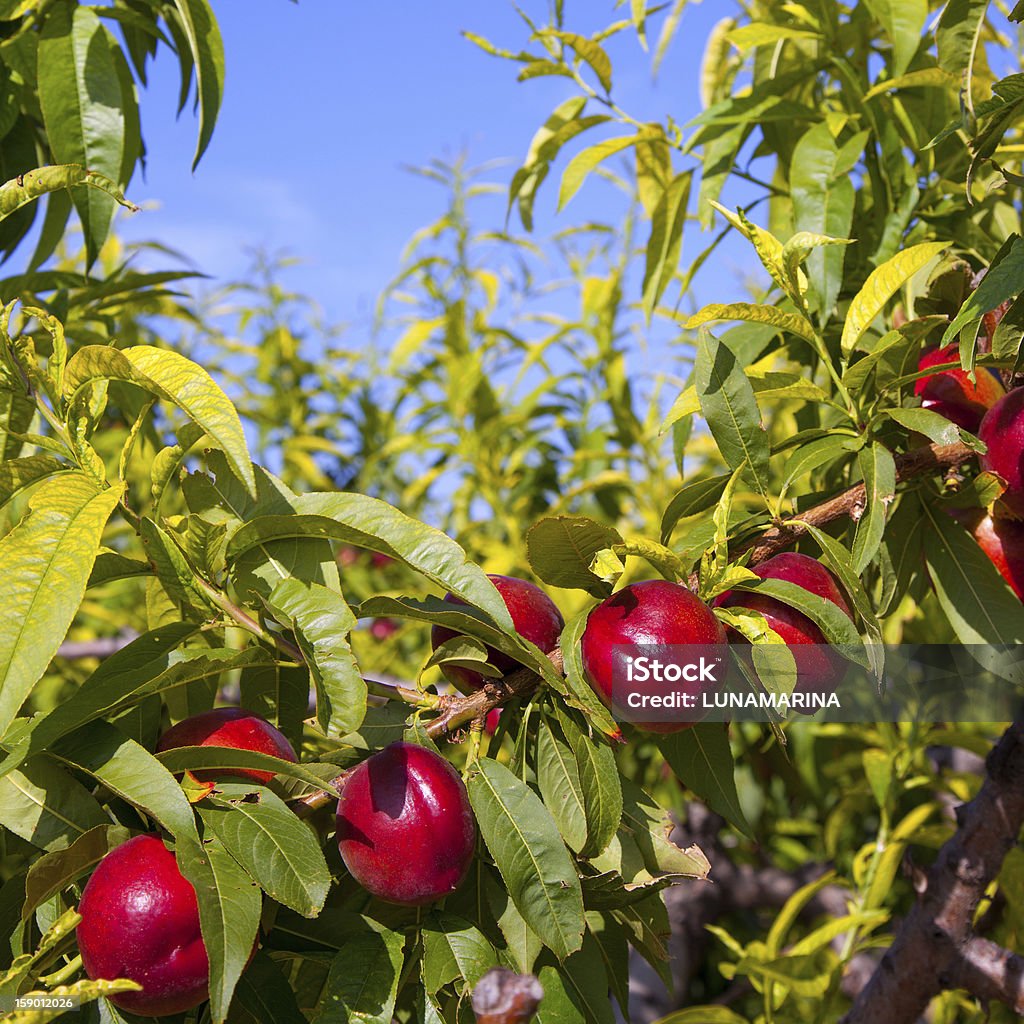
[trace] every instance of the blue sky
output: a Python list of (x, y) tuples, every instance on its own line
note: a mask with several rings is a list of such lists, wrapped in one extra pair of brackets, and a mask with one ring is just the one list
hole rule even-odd
[[(142, 102), (149, 171), (130, 188), (131, 198), (157, 207), (120, 222), (124, 237), (156, 240), (180, 249), (215, 280), (229, 279), (245, 270), (249, 246), (286, 251), (303, 262), (288, 280), (317, 299), (332, 320), (367, 324), (377, 295), (396, 271), (401, 248), (415, 229), (438, 215), (444, 198), (439, 188), (404, 171), (402, 166), (466, 152), (473, 164), (500, 157), (511, 161), (493, 176), (507, 184), (536, 127), (572, 89), (571, 82), (549, 78), (518, 84), (514, 65), (488, 56), (460, 35), (471, 30), (513, 50), (525, 46), (529, 32), (507, 0), (456, 0), (388, 5), (330, 3), (326, 0), (247, 0), (216, 5), (226, 48), (227, 76), (223, 110), (210, 148), (195, 174), (189, 171), (197, 126), (187, 110), (176, 123), (177, 66), (172, 54), (161, 52)], [(656, 82), (651, 81), (648, 58), (630, 31), (612, 42), (616, 100), (639, 119), (663, 119), (669, 112), (683, 123), (699, 111), (698, 76), (703, 44), (713, 24), (734, 6), (721, 0), (688, 5), (676, 40)], [(612, 198), (610, 188), (592, 180), (561, 217), (553, 212), (561, 161), (537, 203), (537, 237), (593, 214)], [(726, 249), (716, 269), (704, 270), (704, 288), (715, 286), (717, 299), (738, 298), (745, 250), (740, 244)], [(591, 32), (629, 10), (594, 0), (566, 0), (567, 27)], [(707, 242), (691, 224), (683, 253), (696, 254)], [(526, 0), (524, 10), (543, 21), (545, 9), (537, 0)], [(494, 223), (499, 224), (504, 205), (494, 202)]]

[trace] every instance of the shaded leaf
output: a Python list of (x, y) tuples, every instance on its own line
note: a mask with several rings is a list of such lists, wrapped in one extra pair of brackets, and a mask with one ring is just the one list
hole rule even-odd
[(582, 894), (578, 877), (550, 813), (532, 790), (504, 766), (488, 758), (482, 758), (468, 782), (469, 795), (483, 838), (517, 908), (529, 926), (561, 960), (581, 947), (584, 928)]

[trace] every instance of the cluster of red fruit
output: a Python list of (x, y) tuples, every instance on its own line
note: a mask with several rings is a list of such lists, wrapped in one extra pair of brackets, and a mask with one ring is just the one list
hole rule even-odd
[[(465, 788), (456, 770), (442, 756), (426, 748), (399, 742), (368, 758), (347, 779), (337, 808), (337, 838), (341, 855), (352, 876), (372, 894), (395, 903), (420, 906), (454, 892), (467, 873), (475, 847), (476, 829)], [(82, 894), (77, 938), (84, 969), (91, 979), (129, 978), (141, 984), (141, 991), (111, 996), (111, 1001), (130, 1012), (151, 1016), (173, 1015), (195, 1007), (208, 997), (209, 967), (194, 887), (180, 872), (174, 855), (157, 835), (137, 835), (105, 856), (93, 873)], [(158, 743), (158, 751), (184, 746), (205, 745), (256, 751), (296, 763), (295, 751), (284, 735), (260, 715), (237, 708), (222, 708), (191, 717), (168, 730)], [(243, 768), (221, 773), (211, 769), (195, 773), (202, 781), (230, 776), (261, 784), (269, 782), (273, 773)]]
[[(1024, 441), (1024, 389), (1014, 389), (1008, 393), (993, 372), (978, 368), (974, 383), (963, 369), (954, 367), (917, 380), (915, 388), (924, 408), (934, 411), (966, 430), (976, 434), (987, 445), (987, 452), (979, 460), (981, 469), (999, 476), (1006, 487), (993, 513), (982, 508), (957, 512), (957, 517), (970, 529), (979, 545), (1020, 599), (1024, 600)], [(926, 353), (919, 361), (919, 370), (959, 361), (958, 346), (954, 344)], [(986, 331), (991, 335), (990, 325), (986, 322)]]
[[(362, 761), (347, 777), (338, 803), (336, 836), (342, 858), (353, 878), (375, 897), (416, 907), (452, 893), (466, 876), (476, 846), (476, 828), (466, 790), (458, 773), (447, 760), (428, 748), (399, 742)], [(171, 1015), (192, 1008), (207, 999), (209, 971), (195, 891), (158, 835), (140, 835), (113, 850), (98, 865), (81, 896), (78, 941), (84, 968), (90, 979), (130, 978), (142, 985), (141, 991), (113, 996), (112, 1001), (128, 1011), (151, 1016)], [(656, 580), (630, 585), (600, 604), (591, 612), (582, 642), (584, 667), (597, 694), (611, 702), (611, 648), (617, 644), (700, 644), (725, 642), (726, 634), (711, 609), (682, 585)], [(256, 751), (293, 762), (298, 760), (290, 743), (273, 725), (254, 713), (235, 708), (222, 708), (191, 717), (168, 730), (158, 743), (158, 752), (181, 746), (208, 745)], [(546, 653), (556, 648), (564, 622), (556, 606), (537, 585), (513, 577), (493, 576), (493, 582), (506, 603), (517, 631)], [(818, 562), (803, 555), (786, 554), (765, 562), (757, 571), (766, 578), (787, 579), (847, 610), (833, 578)], [(809, 619), (771, 598), (723, 595), (720, 602), (758, 609), (788, 644), (824, 644), (820, 631)], [(481, 688), (485, 676), (457, 664), (445, 668), (452, 681), (466, 692)], [(229, 775), (263, 785), (273, 777), (269, 772), (243, 769), (220, 773), (210, 768), (195, 774), (203, 781)], [(503, 674), (515, 670), (515, 661), (501, 652), (489, 649), (489, 662)], [(811, 660), (799, 665), (809, 684), (829, 668)], [(455, 635), (444, 627), (434, 627), (431, 640), (435, 648)]]

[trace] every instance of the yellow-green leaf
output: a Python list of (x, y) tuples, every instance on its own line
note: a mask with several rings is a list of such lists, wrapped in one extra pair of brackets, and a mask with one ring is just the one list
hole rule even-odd
[(643, 137), (643, 133), (636, 134), (608, 139), (587, 148), (576, 154), (567, 166), (561, 180), (557, 209), (561, 210), (577, 192), (588, 175), (602, 162), (609, 157), (637, 143)]
[(851, 303), (845, 320), (842, 338), (842, 352), (847, 356), (851, 353), (867, 329), (901, 287), (949, 246), (950, 242), (929, 242), (916, 245), (897, 254), (873, 271)]
[(812, 324), (800, 315), (786, 312), (773, 306), (742, 303), (714, 304), (706, 306), (688, 320), (685, 326), (690, 329), (694, 329), (704, 324), (717, 320), (737, 320), (772, 325), (813, 343), (815, 339), (815, 333)]
[(232, 468), (252, 496), (256, 494), (255, 478), (240, 418), (229, 398), (208, 373), (197, 364), (173, 351), (145, 345), (135, 346), (121, 350), (106, 346), (89, 345), (80, 349), (69, 362), (65, 373), (64, 392), (69, 398), (92, 379), (114, 379), (128, 381), (177, 405), (223, 450)]
[(81, 602), (106, 523), (121, 495), (118, 489), (101, 490), (85, 473), (67, 472), (45, 481), (33, 494), (26, 519), (0, 540), (0, 561), (4, 576), (4, 612), (0, 629), (0, 737), (6, 731), (63, 640)]
[(733, 30), (729, 35), (729, 41), (741, 52), (765, 45), (772, 45), (785, 40), (796, 40), (821, 39), (820, 35), (813, 31), (792, 28), (781, 25), (762, 23), (752, 23)]

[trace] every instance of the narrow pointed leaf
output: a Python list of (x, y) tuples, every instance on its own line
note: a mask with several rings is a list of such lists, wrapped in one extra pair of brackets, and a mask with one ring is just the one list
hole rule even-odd
[(77, 351), (68, 364), (65, 377), (65, 395), (71, 399), (76, 391), (92, 380), (111, 379), (130, 382), (177, 405), (222, 448), (233, 470), (252, 495), (256, 495), (256, 482), (241, 421), (230, 399), (202, 367), (174, 351), (146, 345), (134, 346), (121, 350), (106, 346), (88, 345)]
[(70, 472), (45, 481), (31, 496), (28, 516), (0, 541), (0, 565), (4, 566), (5, 612), (0, 628), (0, 737), (6, 731), (65, 637), (82, 600), (104, 528), (121, 494), (115, 487), (101, 492), (85, 474)]
[(530, 927), (561, 960), (581, 947), (584, 927), (582, 892), (576, 871), (548, 810), (529, 786), (496, 761), (483, 757), (468, 784), (470, 798), (482, 836), (517, 908)]

